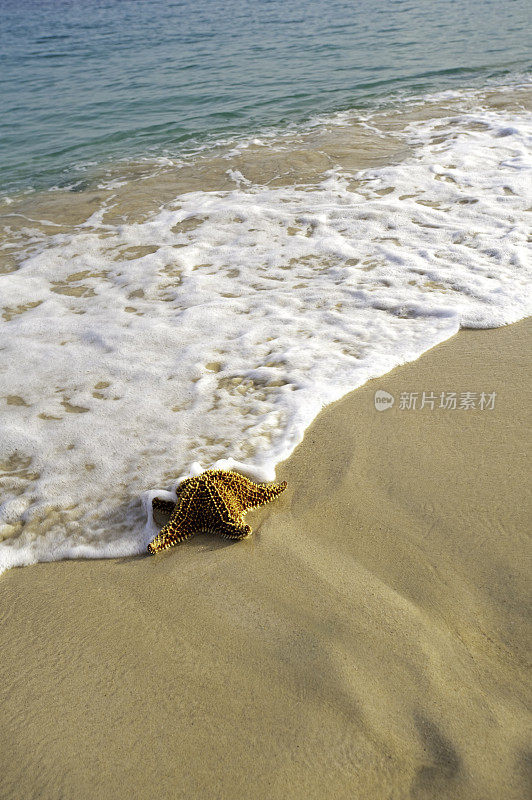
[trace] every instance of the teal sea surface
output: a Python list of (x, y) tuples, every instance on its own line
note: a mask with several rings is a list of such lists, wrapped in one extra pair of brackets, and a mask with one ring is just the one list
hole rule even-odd
[(528, 0), (330, 0), (296, 0), (290, 3), (273, 0), (90, 0), (0, 0), (0, 183), (3, 191), (67, 185), (80, 178), (80, 168), (117, 159), (180, 154), (218, 140), (301, 123), (315, 115), (382, 104), (398, 97), (478, 85), (526, 74), (530, 69), (530, 34), (532, 7)]

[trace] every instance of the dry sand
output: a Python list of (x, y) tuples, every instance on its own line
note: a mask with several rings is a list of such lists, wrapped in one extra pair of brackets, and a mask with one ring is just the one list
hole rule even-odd
[[(0, 795), (2, 799), (169, 798), (269, 799), (316, 798), (498, 800), (527, 798), (528, 691), (525, 664), (527, 651), (526, 490), (527, 398), (525, 394), (531, 324), (526, 322), (493, 331), (465, 331), (419, 359), (360, 389), (322, 412), (293, 456), (277, 472), (290, 486), (281, 500), (247, 517), (256, 532), (251, 539), (233, 545), (204, 535), (156, 557), (45, 564), (10, 571), (0, 578), (1, 643)], [(376, 387), (391, 391), (497, 391), (494, 410), (401, 410), (375, 411), (373, 398)]]

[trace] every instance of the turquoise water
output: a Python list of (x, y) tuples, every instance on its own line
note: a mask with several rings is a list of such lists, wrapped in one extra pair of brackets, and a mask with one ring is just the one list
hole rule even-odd
[(531, 58), (528, 43), (532, 7), (528, 0), (377, 0), (356, 2), (312, 0), (287, 3), (280, 0), (149, 0), (0, 0), (1, 23), (0, 40), (0, 179), (3, 190), (68, 184), (79, 177), (79, 166), (114, 159), (170, 154), (175, 155), (211, 141), (304, 121), (316, 114), (384, 102), (392, 95), (422, 93), (504, 79), (529, 71)]

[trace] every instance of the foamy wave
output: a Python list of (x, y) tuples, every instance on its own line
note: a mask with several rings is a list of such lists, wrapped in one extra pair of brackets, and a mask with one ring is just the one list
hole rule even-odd
[(54, 558), (123, 555), (143, 551), (152, 528), (144, 529), (137, 498), (143, 492), (212, 465), (236, 465), (263, 480), (274, 478), (275, 465), (288, 456), (322, 406), (455, 334), (460, 326), (491, 327), (513, 322), (531, 313), (527, 210), (530, 206), (532, 117), (528, 112), (480, 107), (410, 123), (393, 134), (413, 150), (401, 163), (355, 173), (332, 167), (318, 182), (274, 188), (258, 184), (227, 159), (233, 190), (188, 192), (138, 224), (106, 221), (111, 208), (103, 206), (76, 230), (48, 236), (18, 270), (4, 276), (3, 383), (7, 413), (0, 437), (5, 502), (0, 509), (0, 568)]

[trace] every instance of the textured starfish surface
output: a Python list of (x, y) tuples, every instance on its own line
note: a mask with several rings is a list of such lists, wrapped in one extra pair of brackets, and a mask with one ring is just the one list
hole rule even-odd
[(250, 526), (244, 524), (243, 517), (247, 510), (263, 505), (274, 499), (286, 489), (286, 482), (275, 484), (256, 483), (244, 476), (232, 471), (216, 470), (207, 470), (196, 477), (187, 479), (177, 486), (177, 503), (154, 498), (152, 502), (153, 509), (172, 514), (170, 519), (148, 546), (148, 552), (153, 554), (184, 541), (199, 532), (211, 532), (230, 539), (243, 539), (252, 533)]

